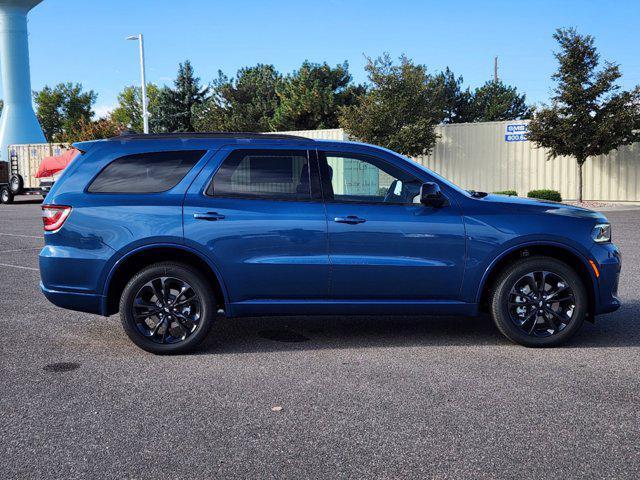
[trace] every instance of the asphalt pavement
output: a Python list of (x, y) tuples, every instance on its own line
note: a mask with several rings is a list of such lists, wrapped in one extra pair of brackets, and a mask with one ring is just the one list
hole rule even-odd
[(295, 478), (563, 478), (640, 479), (640, 208), (606, 212), (613, 225), (614, 240), (624, 253), (620, 293), (624, 305), (618, 312), (598, 318), (595, 325), (587, 323), (569, 345), (554, 349), (527, 349), (504, 340), (488, 318), (404, 317), (319, 317), (220, 319), (200, 352), (188, 356), (158, 357), (140, 350), (125, 337), (117, 316), (107, 318), (62, 310), (48, 303), (38, 289), (37, 253), (43, 244), (39, 205), (34, 202), (0, 206), (0, 478)]

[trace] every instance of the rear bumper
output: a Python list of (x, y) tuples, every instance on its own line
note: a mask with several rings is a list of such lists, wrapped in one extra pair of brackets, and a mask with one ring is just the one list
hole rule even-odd
[(81, 248), (65, 245), (46, 245), (39, 254), (39, 261), (42, 292), (49, 301), (57, 306), (72, 310), (96, 314), (103, 314), (105, 306), (103, 291), (101, 280), (107, 260), (113, 251), (99, 242), (86, 243)]
[(104, 296), (95, 294), (73, 292), (54, 290), (46, 288), (41, 281), (40, 285), (41, 290), (47, 299), (56, 306), (67, 309), (82, 312), (102, 315), (105, 303)]

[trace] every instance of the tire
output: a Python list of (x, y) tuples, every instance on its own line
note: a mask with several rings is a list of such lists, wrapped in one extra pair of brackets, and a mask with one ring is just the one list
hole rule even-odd
[[(119, 308), (122, 325), (127, 335), (136, 345), (145, 350), (157, 354), (177, 354), (189, 352), (196, 348), (206, 337), (214, 323), (217, 311), (215, 293), (208, 281), (193, 267), (180, 263), (164, 262), (151, 265), (141, 270), (127, 283), (121, 296)], [(190, 288), (182, 295), (177, 295), (186, 285)], [(187, 297), (193, 297), (197, 299), (186, 303)], [(136, 299), (138, 303), (134, 306)]]
[(9, 204), (13, 203), (14, 197), (8, 186), (4, 186), (0, 188), (0, 203), (5, 204)]
[(499, 331), (513, 342), (529, 347), (548, 347), (560, 345), (573, 336), (581, 327), (588, 311), (588, 298), (584, 283), (572, 267), (552, 257), (535, 256), (516, 261), (500, 273), (495, 283), (490, 304), (491, 315)]
[(23, 190), (24, 186), (24, 182), (22, 177), (18, 174), (15, 174), (10, 177), (9, 184), (9, 186), (10, 190), (13, 195), (19, 195)]

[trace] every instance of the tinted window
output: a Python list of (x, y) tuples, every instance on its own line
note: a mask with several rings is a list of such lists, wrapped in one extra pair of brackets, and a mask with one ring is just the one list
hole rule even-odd
[(225, 159), (213, 179), (207, 191), (207, 195), (221, 196), (265, 197), (297, 200), (305, 200), (310, 198), (310, 181), (309, 162), (306, 151), (271, 151), (244, 150), (234, 152)]
[(383, 203), (402, 204), (419, 202), (419, 194), (422, 183), (420, 179), (400, 168), (374, 157), (359, 155), (332, 153), (327, 153), (321, 156), (321, 168), (325, 193), (328, 199), (340, 202)]
[(177, 185), (204, 154), (204, 151), (173, 151), (136, 154), (118, 158), (101, 171), (91, 184), (88, 191), (92, 193), (155, 193), (167, 191)]

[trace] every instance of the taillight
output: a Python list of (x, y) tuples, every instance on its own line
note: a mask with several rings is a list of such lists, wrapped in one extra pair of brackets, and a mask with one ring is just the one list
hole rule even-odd
[(42, 205), (42, 215), (44, 230), (49, 232), (56, 231), (61, 228), (65, 221), (68, 217), (72, 209), (70, 206), (54, 205)]

